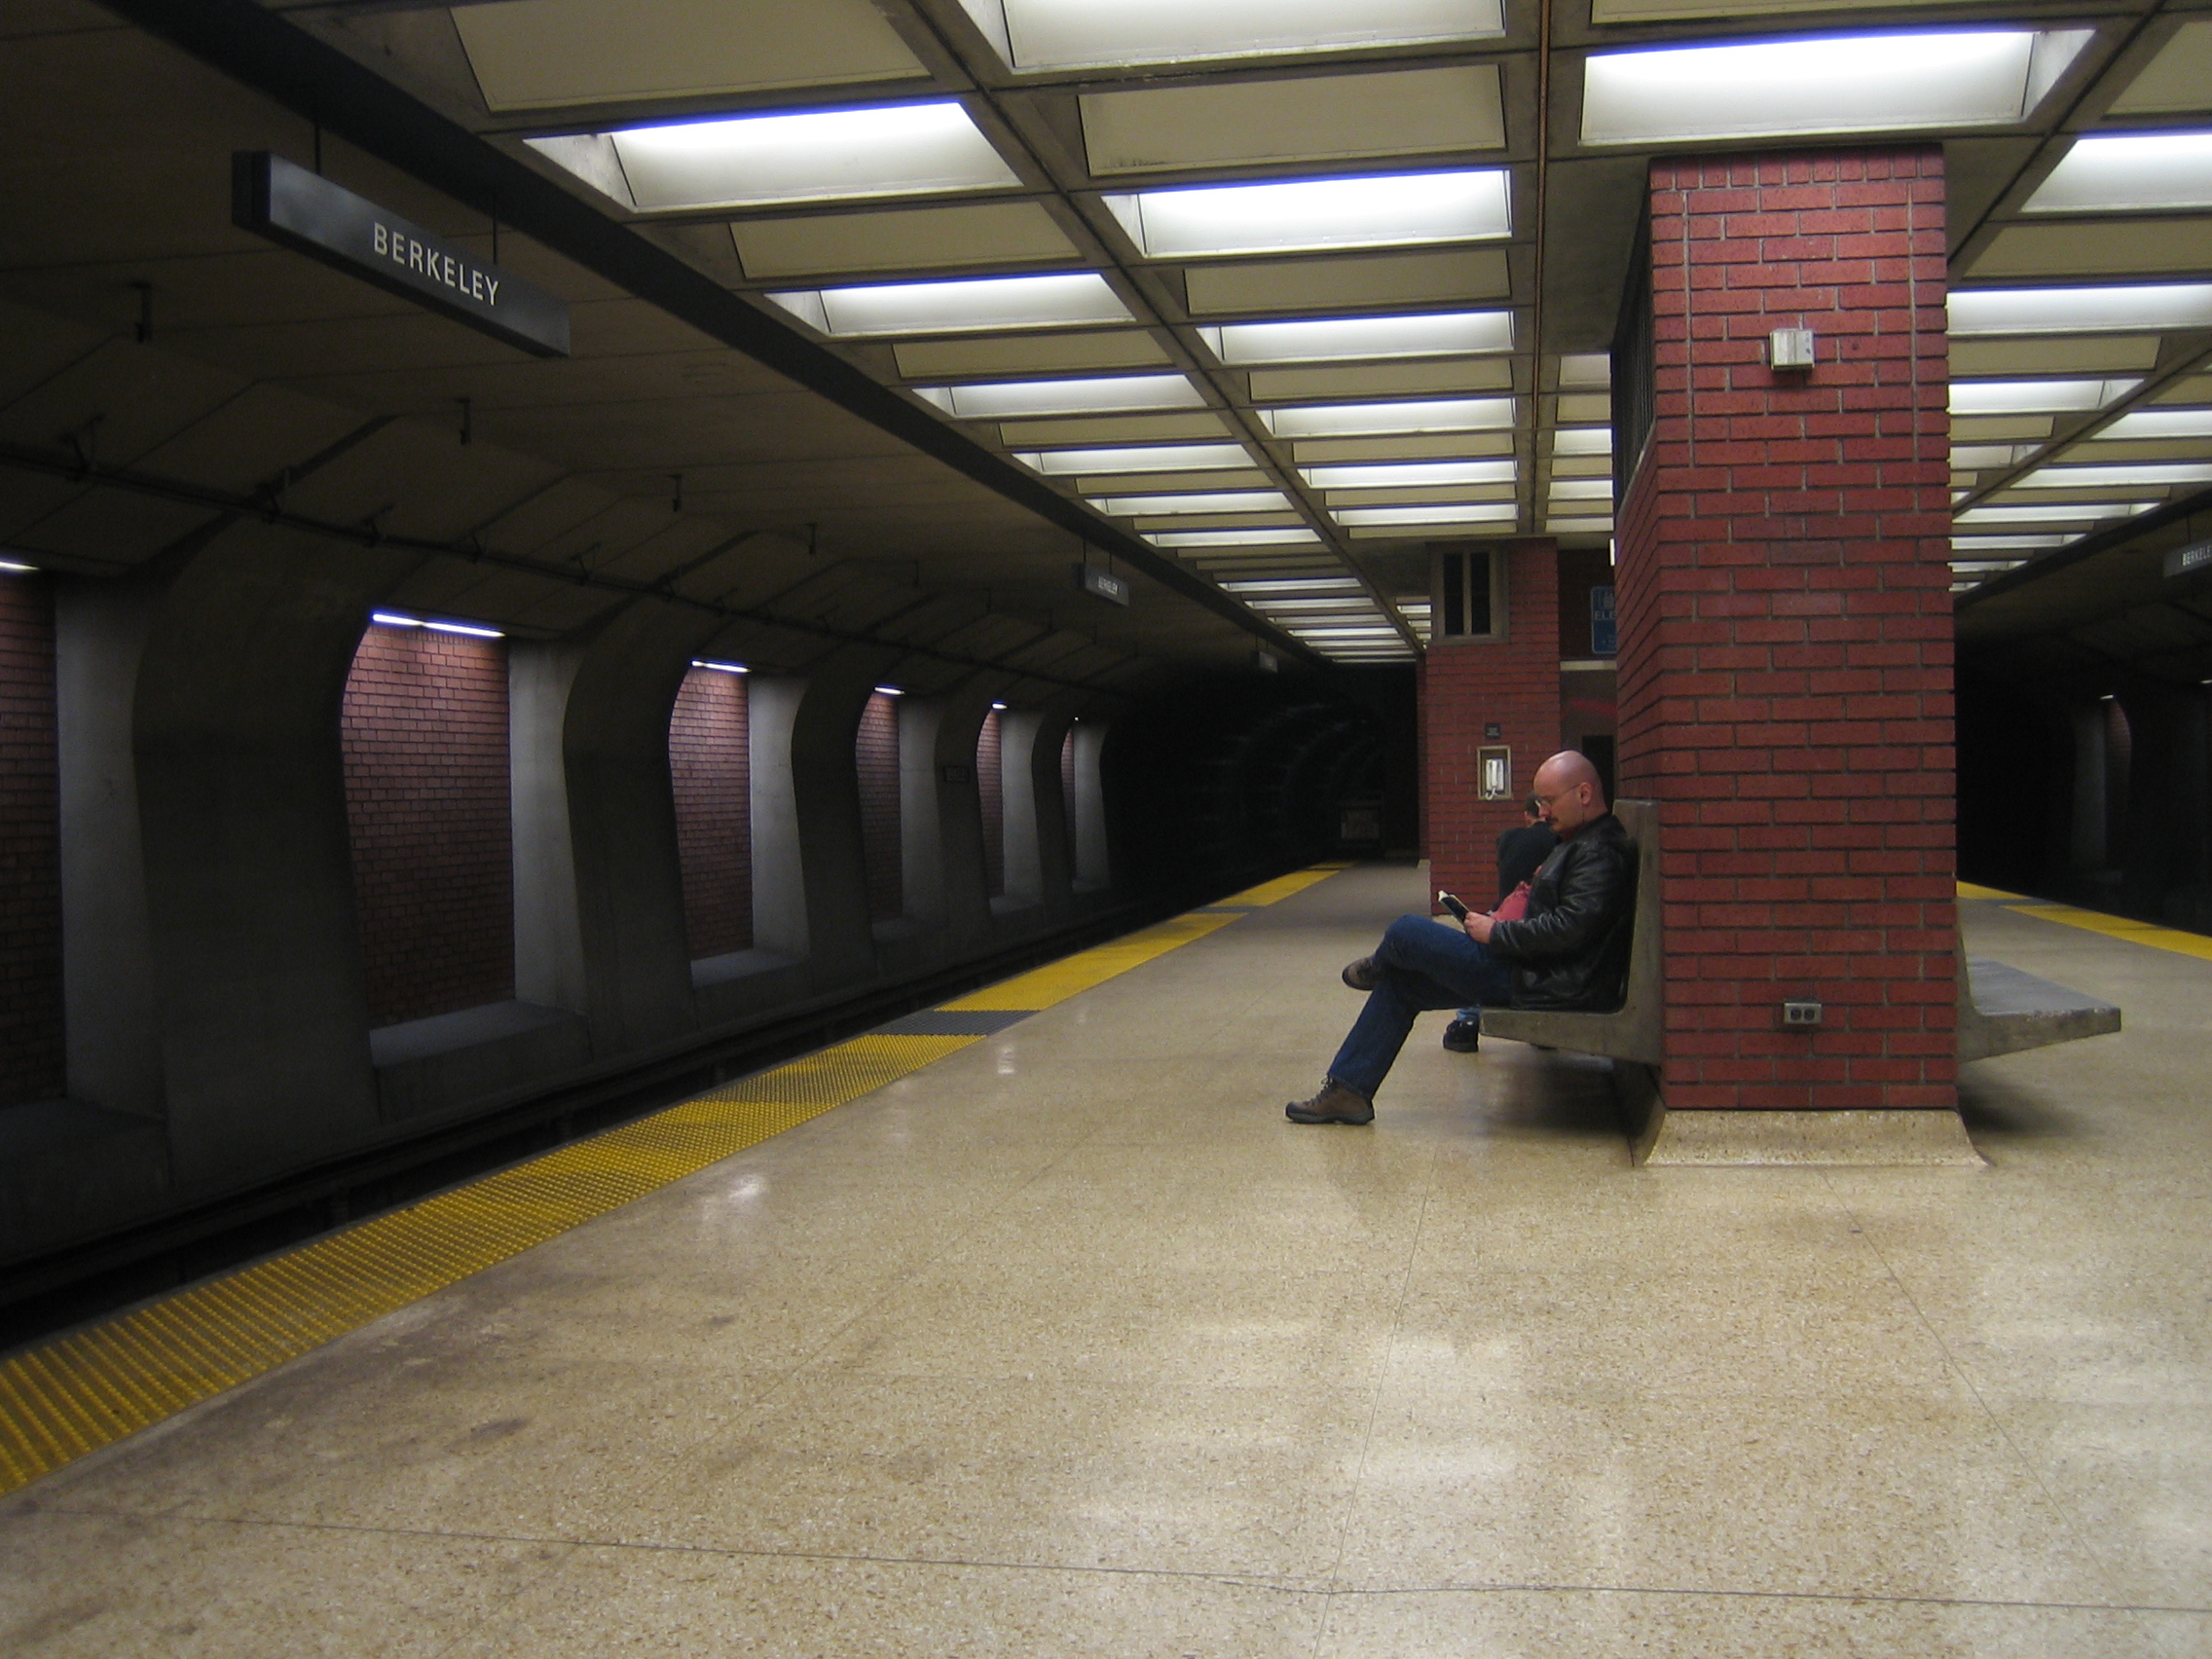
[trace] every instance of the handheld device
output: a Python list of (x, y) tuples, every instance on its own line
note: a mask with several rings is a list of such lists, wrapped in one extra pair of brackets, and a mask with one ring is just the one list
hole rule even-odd
[(1451, 893), (1439, 890), (1437, 897), (1438, 903), (1457, 920), (1464, 921), (1469, 914), (1469, 910), (1462, 901)]

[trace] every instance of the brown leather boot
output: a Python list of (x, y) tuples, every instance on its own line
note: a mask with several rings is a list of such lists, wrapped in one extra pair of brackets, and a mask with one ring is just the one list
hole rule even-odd
[(1285, 1116), (1292, 1122), (1302, 1124), (1342, 1124), (1364, 1126), (1374, 1120), (1372, 1101), (1330, 1077), (1316, 1095), (1308, 1100), (1288, 1103)]
[(1341, 976), (1344, 983), (1354, 990), (1364, 992), (1373, 990), (1381, 981), (1382, 967), (1374, 956), (1365, 956), (1346, 965)]

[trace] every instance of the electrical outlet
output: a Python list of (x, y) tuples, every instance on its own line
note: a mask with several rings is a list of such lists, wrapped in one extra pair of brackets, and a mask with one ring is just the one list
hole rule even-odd
[(1824, 1008), (1821, 1002), (1809, 1000), (1787, 1000), (1782, 1003), (1782, 1023), (1787, 1028), (1816, 1028), (1823, 1024)]
[(1786, 328), (1772, 331), (1769, 341), (1769, 366), (1777, 370), (1809, 370), (1815, 366), (1816, 339), (1813, 329)]

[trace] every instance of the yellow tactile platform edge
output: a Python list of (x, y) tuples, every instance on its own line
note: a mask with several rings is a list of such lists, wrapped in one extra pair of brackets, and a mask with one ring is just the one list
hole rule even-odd
[[(855, 1038), (191, 1288), (0, 1360), (0, 1494), (16, 1489), (461, 1279), (982, 1040), (976, 1036), (867, 1035)], [(1039, 1011), (1162, 955), (1237, 919), (1230, 912), (1182, 915), (941, 1006), (946, 1010)], [(1348, 866), (1332, 863), (1265, 883), (1222, 903), (1264, 906), (1303, 891)]]

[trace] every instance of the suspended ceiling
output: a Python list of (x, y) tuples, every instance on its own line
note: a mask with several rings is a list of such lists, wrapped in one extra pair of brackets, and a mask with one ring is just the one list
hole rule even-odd
[[(541, 366), (377, 300), (271, 319), (264, 252), (175, 205), (166, 216), (212, 280), (161, 269), (178, 348), (346, 407), (449, 420), (465, 397), (480, 434), (625, 503), (670, 503), (734, 534), (771, 532), (882, 586), (884, 561), (911, 560), (907, 590), (984, 592), (991, 609), (1079, 613), (1103, 651), (1226, 655), (1251, 647), (1193, 588), (1340, 661), (1404, 660), (1425, 635), (1428, 541), (1536, 533), (1603, 546), (1612, 528), (1606, 356), (1650, 155), (1906, 134), (1943, 142), (1953, 182), (1956, 570), (1963, 588), (2212, 482), (2212, 13), (2139, 6), (1842, 5), (1320, 0), (515, 0), (449, 8), (372, 3), (270, 7), (501, 165), (645, 243), (745, 310), (752, 361), (610, 279), (608, 260), (546, 252), (510, 214), (503, 256), (580, 302), (581, 361)], [(256, 107), (249, 139), (207, 104), (253, 102), (176, 80), (150, 103), (133, 84), (168, 48), (76, 37), (116, 21), (89, 5), (0, 5), (0, 25), (40, 39), (10, 119), (61, 125), (77, 144), (267, 146), (310, 162), (310, 125)], [(321, 109), (327, 170), (448, 234), (489, 242), (498, 176), (450, 147), (405, 179), (351, 100)], [(236, 45), (219, 6), (122, 6), (301, 109), (299, 88)], [(11, 294), (59, 308), (57, 269), (126, 283), (156, 246), (41, 248), (8, 260)], [(1087, 542), (1188, 574), (1182, 586), (1140, 575), (1137, 615), (1090, 617), (1064, 578)], [(884, 403), (848, 396), (807, 363), (856, 370)]]

